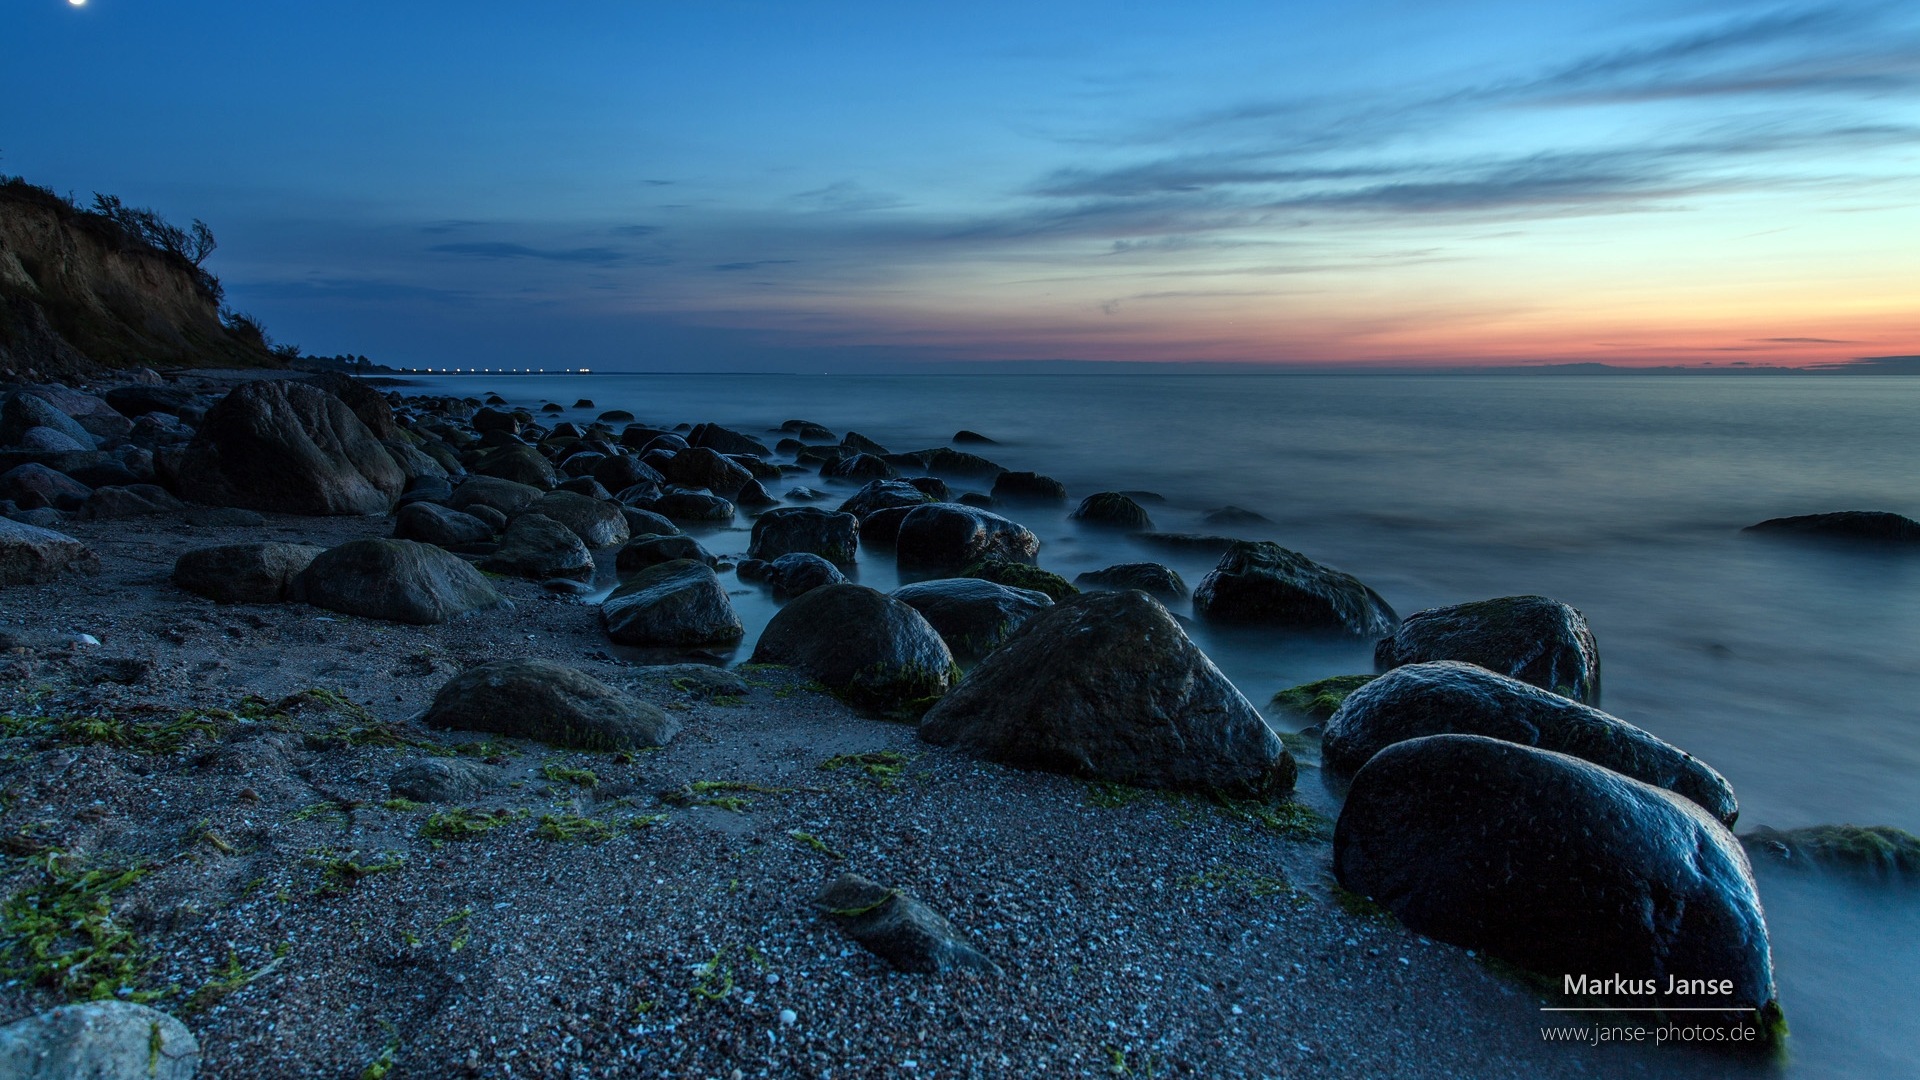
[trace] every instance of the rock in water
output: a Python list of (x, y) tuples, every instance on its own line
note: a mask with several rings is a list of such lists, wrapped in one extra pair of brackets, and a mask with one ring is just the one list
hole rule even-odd
[(1002, 970), (969, 944), (950, 922), (920, 901), (850, 872), (831, 882), (815, 901), (851, 938), (901, 972), (938, 974), (959, 970), (999, 976)]
[(691, 559), (712, 567), (719, 561), (692, 537), (683, 535), (642, 535), (634, 537), (616, 556), (616, 570), (623, 574), (660, 563), (681, 559)]
[(1148, 562), (1120, 564), (1082, 573), (1074, 579), (1074, 584), (1083, 587), (1105, 589), (1139, 589), (1164, 601), (1181, 599), (1188, 595), (1188, 589), (1178, 573), (1161, 564)]
[[(1356, 775), (1336, 827), (1334, 861), (1340, 884), (1388, 908), (1411, 930), (1509, 961), (1559, 982), (1565, 976), (1653, 981), (1652, 994), (1597, 992), (1610, 1003), (1643, 1007), (1723, 1005), (1744, 1010), (1776, 1010), (1767, 930), (1747, 858), (1732, 835), (1690, 801), (1571, 756), (1472, 735), (1435, 735), (1397, 744), (1379, 753)], [(1731, 981), (1731, 993), (1721, 996), (1668, 994), (1669, 978)], [(1750, 1013), (1696, 1013), (1702, 1023), (1752, 1022)]]
[(920, 738), (1006, 764), (1149, 787), (1279, 796), (1293, 789), (1296, 764), (1253, 706), (1188, 638), (1168, 610), (1143, 592), (1129, 591), (1077, 595), (1037, 614), (977, 666), (923, 719)]
[(937, 579), (903, 586), (890, 595), (919, 611), (946, 643), (957, 660), (970, 663), (992, 652), (1033, 616), (1054, 603), (1045, 593), (1005, 586), (977, 578)]
[(606, 598), (601, 607), (602, 621), (611, 639), (617, 643), (640, 646), (690, 646), (736, 642), (745, 630), (714, 570), (702, 562), (689, 559), (676, 559), (643, 567)]
[(988, 558), (968, 565), (958, 573), (958, 577), (975, 578), (1014, 588), (1040, 592), (1057, 602), (1078, 594), (1080, 590), (1058, 575), (1029, 564), (994, 558)]
[(265, 511), (315, 515), (383, 514), (389, 511), (404, 488), (406, 476), (372, 432), (346, 404), (320, 388), (301, 383), (260, 381), (238, 386), (212, 408), (175, 468), (180, 494), (193, 501)]
[(111, 999), (82, 1004), (66, 1005), (0, 1027), (0, 1076), (10, 1080), (192, 1080), (201, 1055), (197, 1042), (187, 1027), (173, 1016), (146, 1006)]
[(1033, 565), (1040, 546), (1038, 538), (1023, 526), (991, 512), (953, 503), (932, 503), (912, 509), (902, 520), (895, 542), (898, 567), (905, 572), (951, 573), (979, 560), (994, 559)]
[(905, 481), (895, 480), (877, 480), (869, 482), (839, 507), (840, 512), (849, 513), (862, 519), (877, 511), (894, 507), (913, 507), (935, 501), (930, 494)]
[(1274, 694), (1270, 702), (1270, 708), (1278, 712), (1290, 713), (1317, 723), (1328, 720), (1352, 692), (1377, 678), (1373, 675), (1346, 675), (1331, 677), (1284, 689)]
[(1590, 705), (1600, 703), (1600, 662), (1594, 637), (1582, 613), (1570, 606), (1546, 597), (1531, 595), (1499, 598), (1419, 611), (1405, 618), (1394, 634), (1376, 643), (1375, 669), (1382, 672), (1404, 665), (1449, 659), (1474, 664)]
[(752, 662), (786, 664), (800, 669), (858, 707), (888, 714), (917, 716), (930, 700), (946, 693), (953, 683), (953, 659), (941, 637), (915, 609), (872, 588), (850, 583), (816, 588), (796, 598), (772, 617), (756, 645)]
[(1069, 498), (1065, 485), (1056, 479), (1029, 471), (1007, 471), (999, 474), (994, 480), (990, 493), (993, 500), (1006, 502), (1063, 503)]
[(588, 548), (595, 549), (613, 547), (626, 543), (630, 536), (630, 530), (620, 505), (569, 491), (554, 491), (546, 494), (528, 508), (529, 512), (543, 515), (556, 521), (573, 531)]
[(90, 572), (98, 570), (98, 560), (85, 545), (65, 534), (0, 517), (0, 587), (21, 584), (36, 584), (53, 580), (68, 569)]
[(1272, 542), (1235, 542), (1194, 592), (1195, 614), (1214, 622), (1267, 625), (1312, 630), (1335, 630), (1358, 636), (1379, 636), (1393, 632), (1398, 618), (1381, 597), (1354, 577), (1325, 566)]
[(1323, 759), (1332, 770), (1354, 772), (1387, 746), (1417, 737), (1449, 733), (1480, 735), (1575, 756), (1692, 800), (1723, 824), (1732, 825), (1739, 808), (1730, 784), (1716, 770), (1632, 724), (1538, 687), (1462, 662), (1440, 661), (1399, 667), (1351, 693), (1327, 722), (1323, 735)]
[(1762, 826), (1739, 837), (1748, 852), (1799, 869), (1818, 867), (1873, 881), (1920, 881), (1920, 836), (1889, 826), (1819, 825), (1782, 831)]
[(322, 608), (370, 618), (421, 625), (444, 623), (467, 613), (511, 606), (471, 565), (437, 547), (406, 540), (362, 539), (340, 545), (322, 553), (294, 580), (293, 597)]
[(484, 732), (591, 750), (625, 750), (664, 745), (679, 731), (680, 723), (661, 709), (642, 702), (574, 669), (547, 660), (506, 660), (486, 663), (460, 673), (442, 687), (423, 719), (430, 727)]
[(1071, 515), (1072, 519), (1092, 525), (1134, 531), (1146, 531), (1153, 529), (1153, 523), (1143, 507), (1128, 496), (1115, 492), (1101, 492), (1086, 497)]
[(565, 525), (541, 514), (529, 511), (513, 519), (503, 536), (498, 550), (481, 561), (480, 568), (485, 571), (539, 580), (560, 579), (587, 581), (591, 579), (595, 566), (592, 554), (578, 536)]
[(778, 507), (765, 513), (754, 522), (750, 536), (749, 557), (772, 561), (790, 553), (814, 554), (839, 565), (851, 565), (856, 558), (861, 522), (853, 514), (830, 512), (819, 507)]
[(766, 566), (765, 578), (776, 599), (791, 599), (816, 588), (843, 583), (846, 579), (832, 562), (817, 555), (805, 552), (794, 552), (779, 557)]
[(277, 603), (289, 598), (296, 578), (325, 550), (317, 546), (267, 542), (235, 544), (195, 549), (185, 552), (177, 559), (172, 576), (174, 584), (185, 590), (222, 603)]
[(1840, 512), (1772, 519), (1747, 527), (1743, 531), (1905, 545), (1920, 544), (1920, 522), (1889, 512), (1863, 511)]

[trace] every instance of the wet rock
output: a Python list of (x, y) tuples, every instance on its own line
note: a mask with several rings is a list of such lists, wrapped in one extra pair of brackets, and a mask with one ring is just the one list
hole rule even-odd
[(509, 517), (523, 511), (543, 496), (543, 490), (533, 486), (491, 476), (471, 476), (454, 488), (452, 497), (448, 504), (453, 509), (471, 512), (471, 508), (476, 505), (486, 506)]
[(1230, 537), (1207, 534), (1145, 532), (1133, 538), (1148, 545), (1175, 552), (1199, 555), (1222, 555), (1234, 546), (1245, 541)]
[(394, 772), (388, 782), (390, 790), (397, 796), (428, 803), (465, 802), (505, 785), (505, 776), (499, 768), (471, 758), (453, 757), (430, 757), (407, 762)]
[(987, 511), (950, 503), (931, 503), (914, 509), (903, 518), (895, 544), (898, 567), (905, 572), (951, 573), (979, 560), (993, 559), (1030, 564), (1035, 562), (1040, 545), (1037, 537), (1023, 526)]
[(1194, 592), (1195, 614), (1214, 622), (1267, 625), (1303, 629), (1341, 631), (1358, 636), (1379, 636), (1392, 632), (1397, 622), (1394, 612), (1378, 594), (1350, 575), (1319, 564), (1305, 556), (1269, 542), (1239, 542), (1232, 546)]
[(1867, 880), (1886, 882), (1920, 881), (1920, 837), (1901, 829), (1888, 826), (1820, 825), (1782, 831), (1762, 826), (1739, 837), (1749, 854), (1798, 869), (1824, 869)]
[(643, 508), (663, 515), (676, 523), (729, 523), (735, 515), (735, 505), (722, 497), (694, 492), (669, 491)]
[(630, 536), (629, 527), (619, 505), (569, 491), (552, 491), (543, 496), (528, 508), (528, 512), (542, 515), (559, 522), (572, 531), (587, 547), (595, 549), (611, 547), (626, 543)]
[(1086, 524), (1135, 531), (1151, 530), (1154, 524), (1144, 509), (1130, 497), (1116, 492), (1100, 492), (1086, 497), (1071, 515), (1072, 519)]
[(564, 524), (542, 514), (529, 510), (514, 518), (503, 535), (498, 549), (480, 562), (480, 569), (489, 572), (541, 580), (556, 578), (583, 581), (591, 579), (595, 565), (592, 553), (575, 532)]
[(766, 564), (764, 579), (770, 586), (775, 599), (790, 599), (817, 588), (845, 582), (846, 578), (832, 562), (817, 555), (806, 552), (793, 552), (779, 557)]
[(663, 536), (676, 535), (681, 531), (671, 520), (660, 514), (631, 507), (624, 507), (622, 513), (629, 526), (630, 539), (648, 535)]
[(816, 501), (826, 497), (825, 493), (803, 486), (795, 486), (787, 491), (783, 497), (788, 500), (798, 502), (807, 502)]
[(868, 454), (856, 453), (826, 464), (819, 470), (822, 477), (844, 479), (893, 479), (900, 475), (897, 467), (879, 457)]
[(912, 507), (935, 501), (932, 496), (906, 481), (888, 480), (876, 480), (868, 483), (839, 507), (840, 512), (852, 514), (862, 519), (879, 510), (894, 507)]
[(991, 509), (997, 504), (989, 495), (979, 492), (964, 492), (954, 500), (960, 504), (985, 509)]
[(791, 552), (811, 553), (834, 563), (845, 565), (855, 562), (860, 530), (860, 520), (850, 513), (831, 512), (815, 507), (784, 507), (771, 510), (759, 517), (751, 527), (749, 557), (772, 561)]
[(512, 606), (471, 565), (437, 547), (405, 540), (363, 539), (341, 544), (322, 553), (296, 578), (292, 595), (316, 606), (352, 615), (419, 625), (440, 624), (469, 613)]
[(678, 720), (657, 707), (638, 700), (577, 670), (547, 660), (503, 660), (480, 665), (458, 674), (441, 688), (423, 719), (433, 728), (477, 731), (590, 750), (627, 750), (666, 745), (681, 728)]
[(908, 506), (897, 506), (874, 511), (860, 520), (859, 533), (860, 543), (869, 549), (890, 550), (896, 546), (901, 526), (907, 516), (916, 507)]
[(48, 427), (36, 426), (25, 429), (13, 444), (18, 449), (39, 453), (54, 454), (81, 453), (91, 449), (91, 443), (80, 442), (64, 432)]
[(836, 437), (831, 430), (823, 425), (811, 421), (801, 420), (788, 420), (782, 424), (778, 430), (799, 439), (814, 441), (835, 441)]
[(996, 501), (1056, 504), (1067, 502), (1068, 495), (1065, 485), (1056, 479), (1029, 471), (1007, 471), (996, 475), (990, 494)]
[(402, 505), (396, 517), (395, 538), (418, 541), (452, 549), (490, 541), (495, 534), (490, 524), (472, 515), (427, 502)]
[(13, 1022), (0, 1029), (0, 1076), (12, 1080), (192, 1080), (201, 1057), (197, 1041), (185, 1025), (166, 1012), (130, 1002), (105, 1000), (62, 1006)]
[(915, 609), (876, 590), (856, 584), (837, 584), (815, 589), (793, 600), (772, 618), (759, 639), (752, 658), (755, 663), (787, 664), (802, 670), (857, 707), (891, 715), (919, 715), (929, 701), (949, 691), (954, 675), (953, 657), (936, 631)]
[(770, 495), (758, 479), (747, 482), (734, 497), (735, 505), (752, 510), (757, 510), (778, 505), (778, 500)]
[(1252, 526), (1272, 524), (1271, 520), (1256, 512), (1232, 505), (1208, 510), (1203, 517), (1204, 524), (1220, 526)]
[[(1667, 995), (1668, 978), (1731, 980), (1733, 992), (1710, 1002), (1759, 1011), (1775, 1001), (1767, 929), (1746, 856), (1730, 833), (1691, 801), (1571, 756), (1475, 735), (1436, 735), (1395, 744), (1379, 753), (1356, 775), (1335, 829), (1334, 866), (1341, 885), (1384, 906), (1414, 932), (1489, 954), (1554, 979), (1583, 974), (1653, 980), (1655, 994), (1596, 994), (1615, 1004), (1699, 1006), (1702, 997)], [(1744, 1016), (1699, 1013), (1700, 1022), (1728, 1023)]]
[(691, 646), (728, 643), (739, 640), (745, 630), (714, 570), (698, 560), (680, 559), (645, 567), (623, 582), (601, 605), (602, 621), (611, 639), (620, 644), (643, 646)]
[(666, 479), (663, 474), (640, 461), (637, 457), (626, 454), (605, 457), (593, 466), (592, 477), (611, 491), (619, 492), (639, 484), (665, 485)]
[(839, 877), (825, 888), (815, 902), (849, 937), (900, 971), (921, 974), (940, 974), (959, 971), (996, 976), (1003, 974), (1000, 968), (975, 949), (946, 919), (921, 902), (895, 889), (886, 888), (851, 872)]
[(995, 444), (996, 440), (970, 430), (962, 429), (955, 434), (950, 441), (956, 444), (969, 444), (986, 445)]
[(1587, 704), (1598, 704), (1600, 696), (1600, 662), (1594, 636), (1583, 615), (1569, 605), (1544, 597), (1531, 595), (1499, 598), (1419, 611), (1405, 618), (1395, 632), (1375, 645), (1375, 667), (1383, 672), (1402, 665), (1442, 660), (1463, 661), (1521, 680)]
[(1002, 466), (976, 455), (943, 447), (936, 447), (920, 452), (925, 469), (930, 472), (961, 477), (990, 479), (1005, 471)]
[(476, 475), (494, 477), (534, 487), (543, 491), (553, 488), (561, 479), (550, 462), (531, 446), (516, 443), (494, 449), (473, 464), (469, 470)]
[(969, 564), (953, 576), (967, 578), (975, 578), (1014, 588), (1040, 592), (1057, 602), (1079, 594), (1079, 590), (1059, 575), (1028, 564), (990, 558)]
[(989, 655), (928, 713), (919, 729), (922, 739), (1005, 764), (1141, 786), (1267, 795), (1291, 791), (1297, 766), (1254, 707), (1188, 638), (1168, 611), (1143, 592), (1086, 593), (1039, 612)]
[(1293, 715), (1317, 723), (1323, 723), (1331, 718), (1352, 692), (1373, 681), (1377, 675), (1344, 675), (1322, 679), (1281, 690), (1273, 695), (1269, 705), (1272, 710)]
[(677, 453), (660, 470), (670, 483), (689, 488), (705, 488), (718, 495), (731, 497), (754, 478), (752, 474), (745, 468), (714, 450), (706, 447), (693, 447)]
[(1920, 544), (1920, 522), (1890, 512), (1847, 511), (1841, 512), (1771, 519), (1744, 528), (1744, 532), (1903, 545)]
[(622, 575), (665, 562), (684, 559), (697, 561), (710, 567), (715, 566), (719, 560), (691, 537), (676, 534), (672, 535), (644, 535), (635, 537), (616, 555), (616, 568)]
[(1732, 824), (1739, 810), (1730, 784), (1712, 768), (1632, 724), (1562, 696), (1470, 664), (1442, 661), (1399, 667), (1351, 693), (1326, 724), (1323, 739), (1324, 761), (1335, 770), (1352, 773), (1390, 745), (1422, 736), (1456, 733), (1490, 737), (1576, 756), (1647, 784), (1670, 790), (1697, 803), (1721, 823)]
[(1188, 595), (1188, 589), (1178, 573), (1163, 565), (1149, 562), (1119, 564), (1080, 574), (1073, 580), (1076, 586), (1093, 589), (1139, 589), (1163, 601), (1182, 599)]
[(744, 434), (710, 423), (695, 425), (687, 434), (686, 441), (689, 446), (709, 448), (722, 454), (750, 454), (761, 457), (770, 456), (771, 452), (762, 442)]
[(99, 563), (91, 550), (78, 541), (62, 533), (0, 517), (0, 587), (23, 584), (36, 584), (54, 580), (64, 571), (96, 572)]
[(454, 489), (451, 480), (445, 477), (417, 477), (409, 481), (397, 504), (403, 507), (414, 503), (429, 502), (445, 505), (451, 501)]
[[(121, 487), (103, 487), (95, 490), (74, 515), (81, 520), (112, 520), (161, 515), (178, 515), (193, 518), (220, 512), (250, 514), (254, 512), (229, 507), (211, 508), (190, 511), (188, 505), (163, 488), (149, 484), (134, 484)], [(256, 514), (253, 524), (260, 523)]]
[(918, 611), (937, 632), (957, 660), (971, 664), (1000, 646), (1027, 620), (1054, 603), (1045, 593), (1005, 586), (975, 578), (954, 578), (919, 582), (898, 588), (890, 595)]
[(464, 512), (486, 523), (496, 535), (504, 532), (508, 524), (508, 519), (507, 515), (492, 507), (478, 503), (471, 503), (465, 508)]
[(220, 603), (279, 603), (290, 597), (295, 579), (326, 549), (314, 546), (271, 542), (230, 544), (189, 550), (177, 558), (172, 575), (173, 584), (185, 590)]
[(52, 507), (63, 510), (77, 509), (91, 493), (90, 487), (42, 464), (30, 462), (19, 465), (0, 473), (0, 499), (11, 500), (24, 510)]
[(210, 409), (196, 434), (173, 468), (179, 494), (195, 502), (263, 511), (313, 515), (380, 514), (389, 512), (405, 485), (405, 474), (359, 417), (342, 400), (316, 387), (297, 382), (259, 381), (240, 385)]

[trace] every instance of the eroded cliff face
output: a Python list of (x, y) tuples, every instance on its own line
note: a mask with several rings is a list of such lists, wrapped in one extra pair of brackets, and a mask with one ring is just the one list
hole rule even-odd
[(121, 236), (112, 227), (38, 190), (17, 184), (0, 186), (0, 378), (62, 379), (83, 377), (103, 369), (134, 367), (282, 367), (263, 342), (230, 332), (220, 321), (217, 298), (205, 288), (190, 263)]

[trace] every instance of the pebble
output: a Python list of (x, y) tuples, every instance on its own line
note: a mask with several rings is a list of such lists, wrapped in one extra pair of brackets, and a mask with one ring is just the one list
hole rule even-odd
[(797, 1014), (791, 1009), (781, 1009), (778, 1015), (781, 1026), (791, 1026), (797, 1023)]

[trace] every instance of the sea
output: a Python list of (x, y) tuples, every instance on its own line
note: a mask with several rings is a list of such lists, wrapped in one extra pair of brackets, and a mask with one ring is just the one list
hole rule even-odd
[[(1403, 615), (1434, 606), (1522, 593), (1556, 597), (1585, 613), (1602, 654), (1602, 707), (1705, 760), (1729, 778), (1741, 802), (1740, 828), (1845, 823), (1920, 829), (1920, 551), (1785, 541), (1740, 531), (1765, 518), (1843, 510), (1882, 510), (1920, 517), (1920, 378), (1886, 376), (1107, 374), (1084, 375), (911, 375), (629, 374), (410, 376), (408, 393), (499, 394), (518, 405), (557, 401), (576, 422), (618, 407), (657, 427), (712, 421), (774, 443), (780, 423), (797, 418), (864, 435), (897, 452), (944, 445), (962, 428), (995, 441), (961, 448), (1063, 481), (1074, 499), (1064, 507), (1005, 511), (1041, 537), (1040, 565), (1067, 577), (1120, 562), (1161, 561), (1196, 586), (1215, 561), (1072, 523), (1072, 503), (1094, 491), (1139, 491), (1157, 529), (1271, 540), (1361, 578)], [(1795, 1077), (1920, 1077), (1920, 888), (1799, 874), (1757, 866), (1790, 1037), (1786, 1059), (1751, 1071)], [(1191, 636), (1262, 710), (1275, 691), (1320, 677), (1372, 671), (1372, 642), (1193, 625)], [(744, 660), (775, 607), (762, 588), (730, 581), (747, 633), (734, 661)], [(749, 521), (725, 529), (691, 530), (716, 555), (744, 553)], [(890, 557), (862, 557), (853, 578), (884, 591), (900, 584)], [(1300, 797), (1337, 813), (1339, 789), (1305, 770)], [(1208, 513), (1231, 505), (1265, 517), (1266, 524), (1208, 525)], [(791, 482), (848, 494), (858, 486), (805, 475)], [(1268, 711), (1282, 730), (1298, 722)]]

